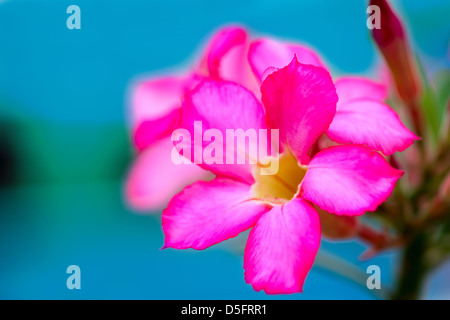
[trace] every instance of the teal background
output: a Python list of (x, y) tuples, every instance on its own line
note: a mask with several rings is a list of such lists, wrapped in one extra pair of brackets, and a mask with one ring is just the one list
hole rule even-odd
[[(139, 76), (186, 68), (216, 27), (232, 22), (247, 26), (251, 31), (308, 43), (320, 51), (336, 74), (375, 74), (378, 57), (366, 27), (366, 0), (333, 1), (267, 0), (190, 1), (174, 0), (162, 1), (114, 0), (40, 1), (0, 0), (0, 147), (1, 171), (0, 202), (0, 299), (372, 299), (378, 297), (366, 288), (330, 272), (316, 263), (307, 279), (303, 294), (284, 296), (268, 296), (254, 291), (243, 280), (242, 255), (236, 247), (242, 244), (237, 239), (200, 252), (191, 251), (159, 250), (163, 243), (159, 214), (146, 216), (137, 214), (128, 208), (123, 198), (123, 182), (133, 157), (133, 152), (127, 127), (127, 96), (130, 82)], [(431, 77), (437, 69), (449, 68), (450, 4), (447, 0), (407, 0), (394, 2), (409, 26), (412, 40)], [(395, 283), (397, 252), (386, 252), (369, 261), (357, 260), (366, 247), (355, 241), (337, 243), (323, 242), (320, 254), (330, 252), (351, 261), (362, 274), (370, 264), (381, 266), (383, 286), (387, 288)], [(440, 269), (430, 280), (424, 298), (450, 297), (449, 265)], [(81, 267), (81, 290), (68, 290), (66, 269), (71, 263)], [(68, 30), (66, 7), (76, 3), (81, 9), (81, 30)]]

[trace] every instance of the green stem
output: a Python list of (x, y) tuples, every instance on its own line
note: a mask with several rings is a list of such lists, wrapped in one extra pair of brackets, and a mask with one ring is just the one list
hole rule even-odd
[(396, 290), (392, 298), (400, 300), (415, 300), (420, 299), (423, 285), (428, 269), (424, 261), (425, 252), (427, 248), (427, 240), (424, 233), (416, 233), (411, 238), (407, 245), (403, 254), (401, 270), (399, 282)]

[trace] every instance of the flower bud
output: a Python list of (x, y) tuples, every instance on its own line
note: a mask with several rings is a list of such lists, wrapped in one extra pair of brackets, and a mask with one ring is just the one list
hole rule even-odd
[(392, 9), (386, 0), (370, 0), (370, 5), (375, 5), (380, 8), (381, 28), (372, 30), (373, 37), (378, 47), (385, 59), (390, 69), (400, 98), (407, 104), (411, 104), (418, 98), (420, 91), (420, 84), (419, 75), (411, 53), (406, 33), (401, 21)]

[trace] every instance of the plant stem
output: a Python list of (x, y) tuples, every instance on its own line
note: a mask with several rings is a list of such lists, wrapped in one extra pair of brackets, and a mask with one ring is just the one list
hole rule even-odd
[(428, 269), (425, 263), (424, 258), (427, 247), (427, 239), (425, 233), (419, 232), (413, 235), (408, 242), (403, 253), (400, 277), (397, 289), (392, 298), (400, 300), (415, 300), (420, 299), (423, 285)]

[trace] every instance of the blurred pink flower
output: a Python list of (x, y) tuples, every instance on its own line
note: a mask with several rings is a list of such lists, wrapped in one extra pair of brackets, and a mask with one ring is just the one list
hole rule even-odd
[[(366, 146), (389, 154), (407, 147), (415, 137), (400, 121), (394, 112), (380, 102), (384, 97), (384, 89), (364, 79), (351, 78), (339, 80), (335, 86), (330, 76), (314, 53), (295, 46), (287, 46), (268, 39), (251, 44), (249, 52), (249, 60), (254, 72), (261, 81), (261, 103), (251, 91), (238, 84), (226, 81), (204, 80), (184, 98), (181, 126), (192, 132), (194, 120), (207, 124), (202, 129), (214, 128), (224, 133), (226, 129), (279, 129), (280, 144), (279, 171), (274, 175), (261, 175), (257, 164), (213, 165), (200, 164), (203, 168), (212, 171), (217, 177), (213, 180), (196, 182), (175, 196), (163, 212), (162, 223), (165, 236), (165, 247), (203, 249), (235, 236), (252, 227), (247, 243), (244, 256), (245, 279), (256, 290), (272, 294), (301, 292), (306, 277), (313, 263), (320, 244), (321, 229), (319, 216), (314, 206), (336, 215), (357, 216), (367, 211), (373, 211), (389, 197), (402, 171), (392, 168), (380, 154)], [(345, 144), (314, 152), (313, 147), (319, 137), (325, 133)], [(294, 54), (308, 56), (309, 64), (300, 64)], [(362, 113), (356, 105), (361, 105)]]
[(199, 179), (210, 177), (208, 173), (195, 165), (176, 166), (171, 160), (170, 155), (173, 144), (170, 140), (171, 133), (178, 127), (181, 111), (181, 102), (185, 93), (196, 86), (200, 80), (205, 78), (230, 80), (251, 87), (258, 88), (256, 80), (253, 75), (247, 62), (248, 40), (247, 32), (243, 28), (230, 26), (219, 30), (206, 45), (206, 49), (200, 60), (187, 74), (161, 77), (142, 81), (136, 84), (132, 90), (131, 110), (133, 137), (139, 153), (129, 173), (125, 190), (127, 202), (134, 208), (140, 210), (156, 210), (165, 207), (170, 198), (185, 186)]

